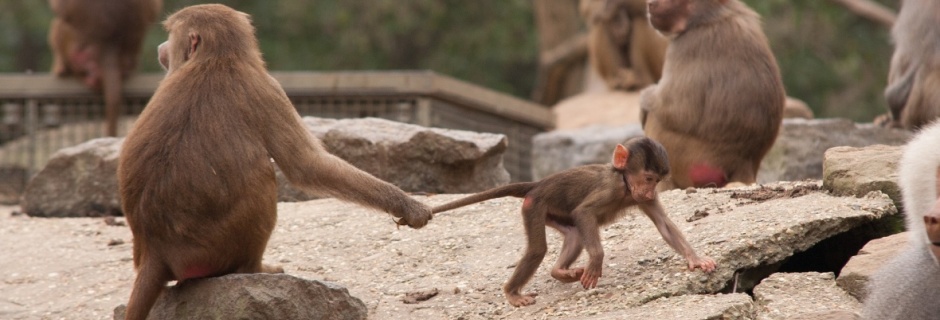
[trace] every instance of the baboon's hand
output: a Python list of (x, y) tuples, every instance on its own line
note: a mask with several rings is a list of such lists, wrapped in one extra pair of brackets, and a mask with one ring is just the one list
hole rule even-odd
[(401, 211), (397, 212), (390, 212), (395, 216), (401, 218), (395, 222), (399, 225), (406, 225), (416, 229), (421, 228), (427, 224), (431, 220), (433, 216), (431, 208), (413, 199), (409, 198), (402, 206)]
[(654, 84), (648, 86), (641, 91), (640, 96), (640, 102), (641, 110), (648, 112), (654, 109), (653, 99), (655, 98), (657, 86), (658, 85)]
[(694, 256), (688, 259), (688, 266), (689, 270), (693, 270), (697, 268), (702, 269), (704, 272), (709, 273), (713, 271), (717, 268), (716, 262), (712, 259), (708, 257), (702, 257)]

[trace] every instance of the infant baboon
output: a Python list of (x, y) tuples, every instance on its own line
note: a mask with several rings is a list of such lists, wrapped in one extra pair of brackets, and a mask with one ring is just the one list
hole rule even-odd
[[(711, 273), (717, 265), (711, 258), (698, 256), (685, 239), (681, 231), (669, 220), (657, 196), (656, 185), (669, 171), (668, 159), (662, 145), (648, 138), (634, 138), (615, 148), (612, 163), (583, 166), (562, 171), (536, 182), (516, 183), (478, 193), (434, 208), (435, 213), (449, 210), (491, 199), (509, 196), (524, 198), (522, 209), (523, 221), (527, 239), (526, 251), (504, 288), (504, 294), (513, 306), (525, 306), (535, 303), (535, 294), (524, 294), (520, 291), (530, 279), (544, 258), (547, 250), (545, 227), (550, 227), (562, 233), (564, 239), (560, 256), (550, 275), (561, 282), (580, 282), (585, 289), (595, 288), (601, 275), (604, 255), (599, 228), (615, 221), (624, 214), (629, 207), (636, 206), (651, 219), (665, 241), (686, 259), (690, 270), (698, 268)], [(590, 259), (586, 268), (570, 268), (585, 248)]]

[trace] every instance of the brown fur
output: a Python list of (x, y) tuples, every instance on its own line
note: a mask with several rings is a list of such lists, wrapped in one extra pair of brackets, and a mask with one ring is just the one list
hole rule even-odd
[[(532, 305), (535, 301), (534, 294), (522, 294), (521, 291), (543, 260), (547, 249), (545, 227), (551, 227), (562, 233), (564, 240), (559, 258), (551, 272), (552, 277), (563, 282), (580, 281), (583, 287), (587, 289), (595, 287), (602, 272), (603, 258), (599, 228), (615, 221), (630, 207), (637, 206), (652, 220), (666, 242), (687, 260), (689, 269), (700, 268), (710, 273), (716, 266), (714, 261), (706, 257), (698, 257), (680, 231), (667, 217), (657, 197), (655, 185), (670, 172), (667, 157), (662, 145), (646, 137), (632, 139), (617, 147), (611, 164), (582, 166), (555, 174), (537, 182), (518, 183), (496, 188), (433, 208), (433, 212), (442, 212), (485, 200), (508, 196), (525, 198), (522, 209), (523, 221), (527, 239), (527, 247), (513, 274), (504, 287), (504, 292), (511, 305), (517, 306)], [(587, 268), (571, 268), (571, 264), (579, 257), (583, 248), (590, 254)]]
[(651, 27), (647, 19), (645, 0), (580, 0), (580, 11), (589, 25), (588, 48), (590, 62), (610, 89), (634, 90), (645, 87), (658, 81), (662, 75), (665, 52), (668, 42)]
[(272, 158), (291, 182), (307, 189), (389, 212), (411, 226), (420, 229), (431, 217), (431, 210), (392, 185), (377, 179), (325, 151), (320, 141), (309, 133), (278, 83), (268, 75), (248, 16), (221, 5), (202, 5), (185, 8), (169, 17), (164, 24), (170, 37), (158, 50), (168, 72), (123, 145), (118, 171), (122, 205), (134, 237), (134, 261), (138, 274), (127, 310), (127, 319), (144, 319), (167, 281), (237, 273), (282, 272), (281, 268), (261, 265), (262, 256), (276, 221), (277, 192)]
[(663, 78), (659, 83), (644, 90), (641, 94), (641, 119), (646, 135), (662, 143), (670, 156), (672, 176), (659, 187), (662, 189), (713, 186), (723, 187), (727, 182), (755, 183), (760, 162), (774, 143), (781, 123), (785, 94), (779, 70), (766, 38), (761, 29), (759, 15), (738, 0), (650, 0), (649, 7), (652, 25), (671, 38), (667, 52)]
[(892, 120), (887, 122), (893, 126), (911, 129), (918, 129), (940, 116), (940, 53), (940, 2), (933, 0), (903, 0), (897, 21), (892, 28), (892, 35), (895, 42), (895, 51), (892, 58), (885, 95)]
[(103, 92), (105, 104), (106, 134), (110, 136), (117, 136), (117, 121), (122, 111), (121, 99), (122, 81), (136, 69), (137, 61), (147, 29), (155, 22), (162, 9), (162, 0), (49, 0), (55, 16), (50, 25), (49, 42), (53, 52), (53, 60), (52, 73), (60, 77), (73, 76), (82, 78), (85, 85), (94, 90)]

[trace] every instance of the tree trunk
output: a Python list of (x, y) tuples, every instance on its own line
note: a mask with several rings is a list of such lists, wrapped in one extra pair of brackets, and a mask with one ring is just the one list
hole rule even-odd
[[(566, 97), (581, 92), (583, 76), (586, 65), (586, 45), (581, 37), (583, 32), (583, 24), (578, 13), (578, 0), (534, 0), (533, 4), (536, 27), (538, 32), (540, 53), (539, 69), (532, 95), (532, 99), (537, 102), (549, 106)], [(578, 45), (583, 43), (583, 48), (570, 48)]]
[(850, 11), (858, 15), (883, 25), (889, 28), (892, 27), (896, 19), (896, 14), (890, 9), (879, 3), (869, 0), (830, 0), (845, 7)]

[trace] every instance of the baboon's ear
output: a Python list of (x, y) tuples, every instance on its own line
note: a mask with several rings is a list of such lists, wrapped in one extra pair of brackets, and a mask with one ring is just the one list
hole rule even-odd
[(624, 170), (627, 168), (627, 164), (629, 157), (629, 152), (622, 144), (618, 144), (615, 149), (613, 155), (612, 163), (615, 168), (619, 170)]
[(189, 36), (190, 40), (190, 48), (188, 56), (190, 57), (190, 58), (194, 56), (201, 41), (201, 37), (197, 32), (193, 31), (194, 32), (190, 32)]

